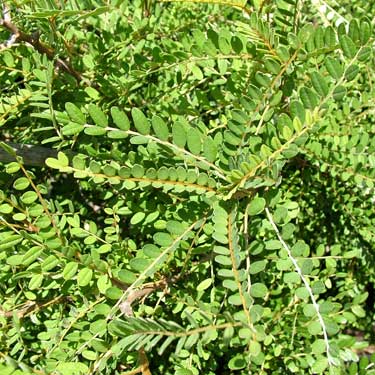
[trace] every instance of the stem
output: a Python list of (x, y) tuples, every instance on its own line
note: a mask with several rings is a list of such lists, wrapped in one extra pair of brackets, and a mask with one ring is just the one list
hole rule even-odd
[(289, 247), (283, 239), (272, 217), (268, 208), (265, 209), (267, 217), (277, 236), (284, 249), (287, 251), (288, 256), (291, 260), (296, 270), (300, 277), (308, 292), (313, 305), (316, 311), (319, 322), (322, 328), (323, 336), (326, 348), (326, 352), (328, 363), (331, 367), (334, 363), (330, 353), (330, 348), (328, 336), (326, 326), (322, 316), (320, 312), (320, 309), (312, 290), (307, 280), (304, 276), (301, 269), (298, 264), (296, 259), (293, 256)]
[[(24, 165), (28, 166), (32, 166), (41, 167), (45, 166), (45, 160), (48, 158), (57, 158), (58, 151), (53, 149), (35, 145), (21, 144), (10, 142), (5, 141), (4, 143), (12, 148), (16, 152), (17, 156), (22, 157)], [(16, 161), (16, 158), (8, 153), (2, 148), (0, 146), (0, 163), (7, 163)], [(74, 155), (68, 151), (64, 151), (64, 153), (68, 153), (69, 157), (70, 156)]]
[(9, 47), (18, 42), (24, 42), (28, 43), (37, 51), (42, 54), (45, 54), (50, 61), (55, 61), (55, 67), (62, 70), (71, 75), (79, 82), (83, 79), (82, 75), (77, 71), (73, 67), (67, 60), (61, 58), (57, 58), (55, 50), (47, 45), (40, 41), (38, 33), (30, 34), (26, 33), (20, 29), (12, 22), (9, 8), (6, 4), (2, 4), (2, 9), (3, 17), (0, 21), (0, 25), (7, 29), (11, 34), (10, 38), (0, 46), (0, 49)]

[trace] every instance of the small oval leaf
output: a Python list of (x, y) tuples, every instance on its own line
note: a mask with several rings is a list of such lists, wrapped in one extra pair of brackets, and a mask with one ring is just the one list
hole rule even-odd
[(134, 125), (138, 132), (142, 134), (142, 135), (146, 135), (149, 134), (150, 130), (150, 126), (149, 122), (147, 118), (141, 110), (137, 108), (132, 108), (132, 112), (131, 112), (134, 123)]

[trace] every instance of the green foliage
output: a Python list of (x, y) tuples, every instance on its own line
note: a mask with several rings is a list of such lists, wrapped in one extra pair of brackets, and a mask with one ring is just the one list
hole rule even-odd
[[(348, 1), (342, 10), (323, 1), (301, 2), (294, 0), (239, 2), (228, 1), (184, 2), (114, 1), (54, 2), (8, 2), (11, 21), (27, 36), (38, 30), (40, 39), (23, 40), (0, 49), (1, 101), (0, 105), (1, 153), (13, 155), (14, 161), (0, 163), (0, 372), (6, 374), (150, 374), (299, 374), (373, 374), (375, 358), (366, 355), (373, 346), (374, 290), (374, 183), (375, 179), (374, 102), (374, 37), (371, 22), (362, 15), (375, 16), (369, 2), (355, 1), (363, 7), (356, 14)], [(19, 155), (10, 144), (43, 145), (51, 151), (42, 166), (30, 166), (33, 150)], [(6, 41), (10, 36), (4, 21), (0, 36)]]

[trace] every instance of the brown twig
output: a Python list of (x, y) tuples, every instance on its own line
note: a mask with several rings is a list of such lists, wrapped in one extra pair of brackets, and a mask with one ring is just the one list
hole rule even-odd
[[(157, 289), (166, 288), (169, 284), (177, 281), (179, 277), (173, 277), (169, 279), (165, 278), (159, 281), (152, 283), (144, 284), (142, 289), (136, 290), (131, 290), (127, 298), (124, 302), (119, 305), (120, 311), (126, 316), (132, 316), (133, 314), (132, 304), (136, 299), (144, 298)], [(139, 372), (143, 375), (152, 375), (149, 366), (149, 362), (144, 348), (140, 348), (138, 351), (138, 355), (139, 367), (135, 370), (134, 374)]]
[[(181, 275), (177, 275), (170, 278), (163, 278), (155, 282), (151, 282), (149, 283), (143, 284), (142, 289), (134, 290), (130, 290), (128, 296), (124, 302), (119, 305), (120, 310), (124, 315), (129, 316), (133, 315), (132, 307), (131, 306), (134, 301), (138, 299), (147, 297), (150, 294), (156, 290), (164, 289), (178, 281), (181, 277)], [(111, 279), (114, 284), (124, 290), (128, 290), (130, 285), (125, 284), (118, 280)]]
[(19, 318), (23, 318), (37, 312), (38, 311), (49, 306), (54, 304), (61, 303), (62, 300), (68, 301), (72, 298), (71, 297), (63, 296), (58, 296), (58, 297), (43, 303), (42, 302), (34, 301), (28, 301), (24, 304), (22, 308), (8, 311), (3, 310), (1, 306), (0, 307), (0, 316), (2, 316), (6, 318), (11, 318), (14, 314)]
[(149, 369), (149, 362), (146, 354), (144, 349), (142, 347), (138, 352), (140, 365), (141, 369), (141, 374), (144, 375), (152, 375), (150, 370)]
[(9, 39), (5, 42), (0, 45), (0, 49), (7, 48), (18, 42), (24, 42), (28, 43), (37, 51), (42, 54), (45, 54), (50, 61), (55, 61), (55, 67), (62, 70), (71, 75), (79, 82), (83, 79), (82, 75), (72, 67), (72, 66), (67, 60), (60, 58), (56, 57), (56, 53), (54, 49), (48, 46), (39, 40), (39, 33), (28, 34), (24, 32), (13, 23), (11, 19), (10, 9), (8, 7), (4, 2), (2, 8), (2, 19), (0, 19), (0, 25), (7, 29), (11, 34)]

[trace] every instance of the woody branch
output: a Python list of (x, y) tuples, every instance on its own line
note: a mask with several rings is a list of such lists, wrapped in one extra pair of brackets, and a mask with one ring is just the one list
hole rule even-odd
[(58, 69), (62, 70), (71, 75), (79, 82), (82, 80), (82, 75), (74, 69), (70, 63), (66, 60), (61, 58), (56, 57), (56, 54), (54, 49), (48, 46), (39, 40), (39, 33), (28, 34), (23, 31), (17, 26), (12, 22), (10, 10), (8, 6), (4, 2), (2, 5), (2, 17), (0, 20), (0, 26), (1, 26), (10, 32), (10, 36), (8, 40), (0, 44), (0, 50), (11, 47), (13, 45), (18, 42), (24, 42), (29, 44), (37, 51), (42, 54), (45, 54), (49, 60), (55, 61), (55, 65)]

